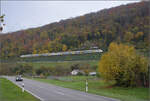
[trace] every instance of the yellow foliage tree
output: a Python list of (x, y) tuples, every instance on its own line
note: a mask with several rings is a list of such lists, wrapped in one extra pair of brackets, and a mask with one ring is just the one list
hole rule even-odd
[(36, 49), (34, 49), (32, 53), (33, 54), (37, 54), (38, 53)]
[(130, 32), (126, 32), (125, 36), (124, 37), (125, 41), (129, 42), (130, 41), (133, 39), (134, 35), (134, 34)]
[(137, 35), (136, 33), (135, 38), (138, 38), (143, 36), (145, 34), (142, 32), (137, 32)]
[(49, 52), (53, 52), (53, 48), (51, 44), (51, 42), (49, 42), (48, 45), (48, 50)]
[(67, 46), (65, 45), (63, 45), (62, 50), (65, 51), (67, 50)]
[(132, 46), (130, 46), (122, 44), (111, 43), (109, 47), (108, 52), (104, 53), (99, 63), (99, 69), (98, 69), (102, 77), (104, 77), (105, 80), (114, 80), (116, 81), (116, 85), (125, 86), (134, 86), (141, 85), (146, 86), (146, 83), (148, 79), (146, 81), (146, 75), (148, 78), (148, 62), (147, 58), (144, 57), (137, 54), (135, 48)]
[(49, 53), (49, 51), (47, 50), (42, 50), (42, 53)]

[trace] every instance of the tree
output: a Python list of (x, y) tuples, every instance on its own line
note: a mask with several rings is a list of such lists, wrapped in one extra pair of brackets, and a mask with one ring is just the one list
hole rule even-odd
[(4, 22), (3, 24), (4, 20), (4, 16), (6, 15), (2, 15), (1, 17), (0, 15), (0, 33), (3, 29), (3, 26), (5, 26)]
[(130, 42), (133, 38), (134, 37), (133, 33), (129, 32), (126, 32), (124, 38), (125, 41)]
[(41, 32), (40, 35), (41, 38), (44, 39), (48, 38), (48, 34), (45, 30), (44, 32)]
[(144, 33), (142, 32), (137, 32), (135, 36), (136, 39), (137, 37), (137, 39), (141, 37), (143, 37)]
[(38, 53), (36, 49), (34, 49), (32, 53), (33, 54), (37, 54)]
[(12, 69), (12, 72), (16, 74), (32, 74), (33, 73), (33, 69), (32, 65), (27, 64), (23, 65), (22, 64), (18, 64), (17, 66), (16, 64), (16, 67)]
[(63, 45), (62, 50), (65, 51), (67, 50), (67, 46), (65, 45)]
[(41, 74), (46, 77), (46, 76), (50, 75), (50, 69), (47, 67), (41, 66), (40, 68), (36, 69), (36, 73), (37, 75), (41, 75)]
[(70, 69), (71, 67), (71, 70), (79, 69), (80, 65), (79, 67), (79, 64), (75, 64), (71, 65)]
[(53, 47), (51, 42), (49, 42), (47, 48), (48, 46), (48, 51), (51, 52), (53, 52)]
[(144, 57), (137, 54), (135, 48), (132, 46), (130, 46), (122, 44), (111, 43), (109, 47), (108, 52), (104, 53), (99, 63), (99, 71), (102, 76), (105, 80), (114, 80), (117, 82), (114, 84), (121, 86), (146, 86), (146, 83), (148, 83), (148, 79), (145, 78), (148, 78), (148, 62), (147, 58)]

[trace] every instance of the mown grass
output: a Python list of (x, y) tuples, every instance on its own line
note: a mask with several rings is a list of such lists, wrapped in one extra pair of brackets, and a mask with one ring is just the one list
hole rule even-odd
[(18, 87), (8, 80), (4, 78), (0, 78), (0, 101), (40, 101), (34, 97), (25, 91), (26, 92), (22, 92), (21, 88)]
[(85, 65), (83, 64), (87, 65), (87, 64), (91, 66), (91, 67), (94, 66), (98, 66), (98, 62), (100, 61), (96, 60), (90, 60), (88, 61), (67, 61), (53, 62), (32, 62), (18, 63), (21, 64), (29, 64), (33, 66), (35, 68), (40, 68), (42, 66), (47, 67), (51, 67), (62, 66), (68, 68), (72, 65), (75, 64)]
[[(93, 79), (95, 78), (91, 79), (91, 77), (88, 81), (89, 91), (87, 92), (91, 93), (104, 96), (109, 97), (120, 99), (122, 101), (149, 101), (149, 92), (148, 88), (131, 88), (115, 87), (111, 86), (112, 83), (107, 83), (100, 79), (99, 80), (97, 79)], [(64, 77), (64, 79), (57, 79), (59, 80), (51, 79), (41, 79), (37, 78), (33, 80), (36, 80), (52, 84), (59, 86), (66, 87), (64, 88), (69, 88), (82, 91), (85, 91), (85, 83), (86, 77), (82, 76), (81, 77), (77, 76), (78, 77)], [(67, 79), (72, 79), (75, 81), (66, 81), (65, 79), (69, 78)]]

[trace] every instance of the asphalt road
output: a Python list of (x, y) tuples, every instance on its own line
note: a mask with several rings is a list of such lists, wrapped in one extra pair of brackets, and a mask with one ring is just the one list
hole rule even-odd
[(29, 79), (24, 78), (24, 81), (22, 82), (17, 82), (15, 81), (15, 77), (9, 77), (7, 76), (6, 78), (16, 84), (21, 87), (22, 85), (22, 83), (24, 83), (24, 87), (26, 91), (27, 91), (38, 98), (42, 101), (120, 101), (115, 99), (114, 99), (101, 96), (96, 95), (83, 92), (75, 90), (70, 89), (57, 86), (45, 83), (44, 83), (37, 81)]

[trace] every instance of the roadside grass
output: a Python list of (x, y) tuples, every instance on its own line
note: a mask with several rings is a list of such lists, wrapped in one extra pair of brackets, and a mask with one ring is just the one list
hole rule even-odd
[[(92, 80), (92, 77), (88, 77), (88, 81), (89, 91), (87, 92), (103, 96), (110, 97), (114, 98), (119, 99), (122, 101), (149, 101), (149, 89), (147, 88), (141, 88), (143, 87), (137, 88), (139, 87), (134, 88), (130, 88), (116, 87), (111, 86), (113, 82), (107, 83), (100, 79), (95, 79), (93, 78)], [(52, 84), (63, 87), (68, 88), (74, 89), (76, 90), (85, 91), (85, 81), (87, 77), (83, 76), (76, 76), (78, 77), (74, 76), (75, 77), (71, 76), (72, 77), (67, 76), (69, 77), (59, 77), (62, 79), (46, 79), (34, 78), (34, 80), (37, 80), (43, 82)], [(66, 79), (73, 79), (73, 81), (66, 81)]]
[(10, 81), (5, 78), (0, 78), (0, 101), (40, 101), (25, 91), (24, 93), (22, 92), (21, 88), (20, 88), (15, 85)]
[(89, 61), (67, 61), (53, 62), (32, 62), (18, 63), (19, 64), (29, 64), (33, 66), (33, 68), (40, 68), (42, 66), (47, 67), (51, 67), (62, 66), (68, 68), (72, 65), (75, 64), (81, 64), (82, 65), (87, 64), (91, 66), (98, 66), (98, 60), (91, 60)]
[(61, 77), (55, 76), (51, 76), (47, 77), (49, 79), (53, 79), (61, 81), (70, 81), (74, 82), (78, 81), (76, 82), (81, 81), (86, 81), (87, 79), (90, 80), (96, 79), (95, 80), (100, 78), (96, 78), (95, 76), (65, 76)]

